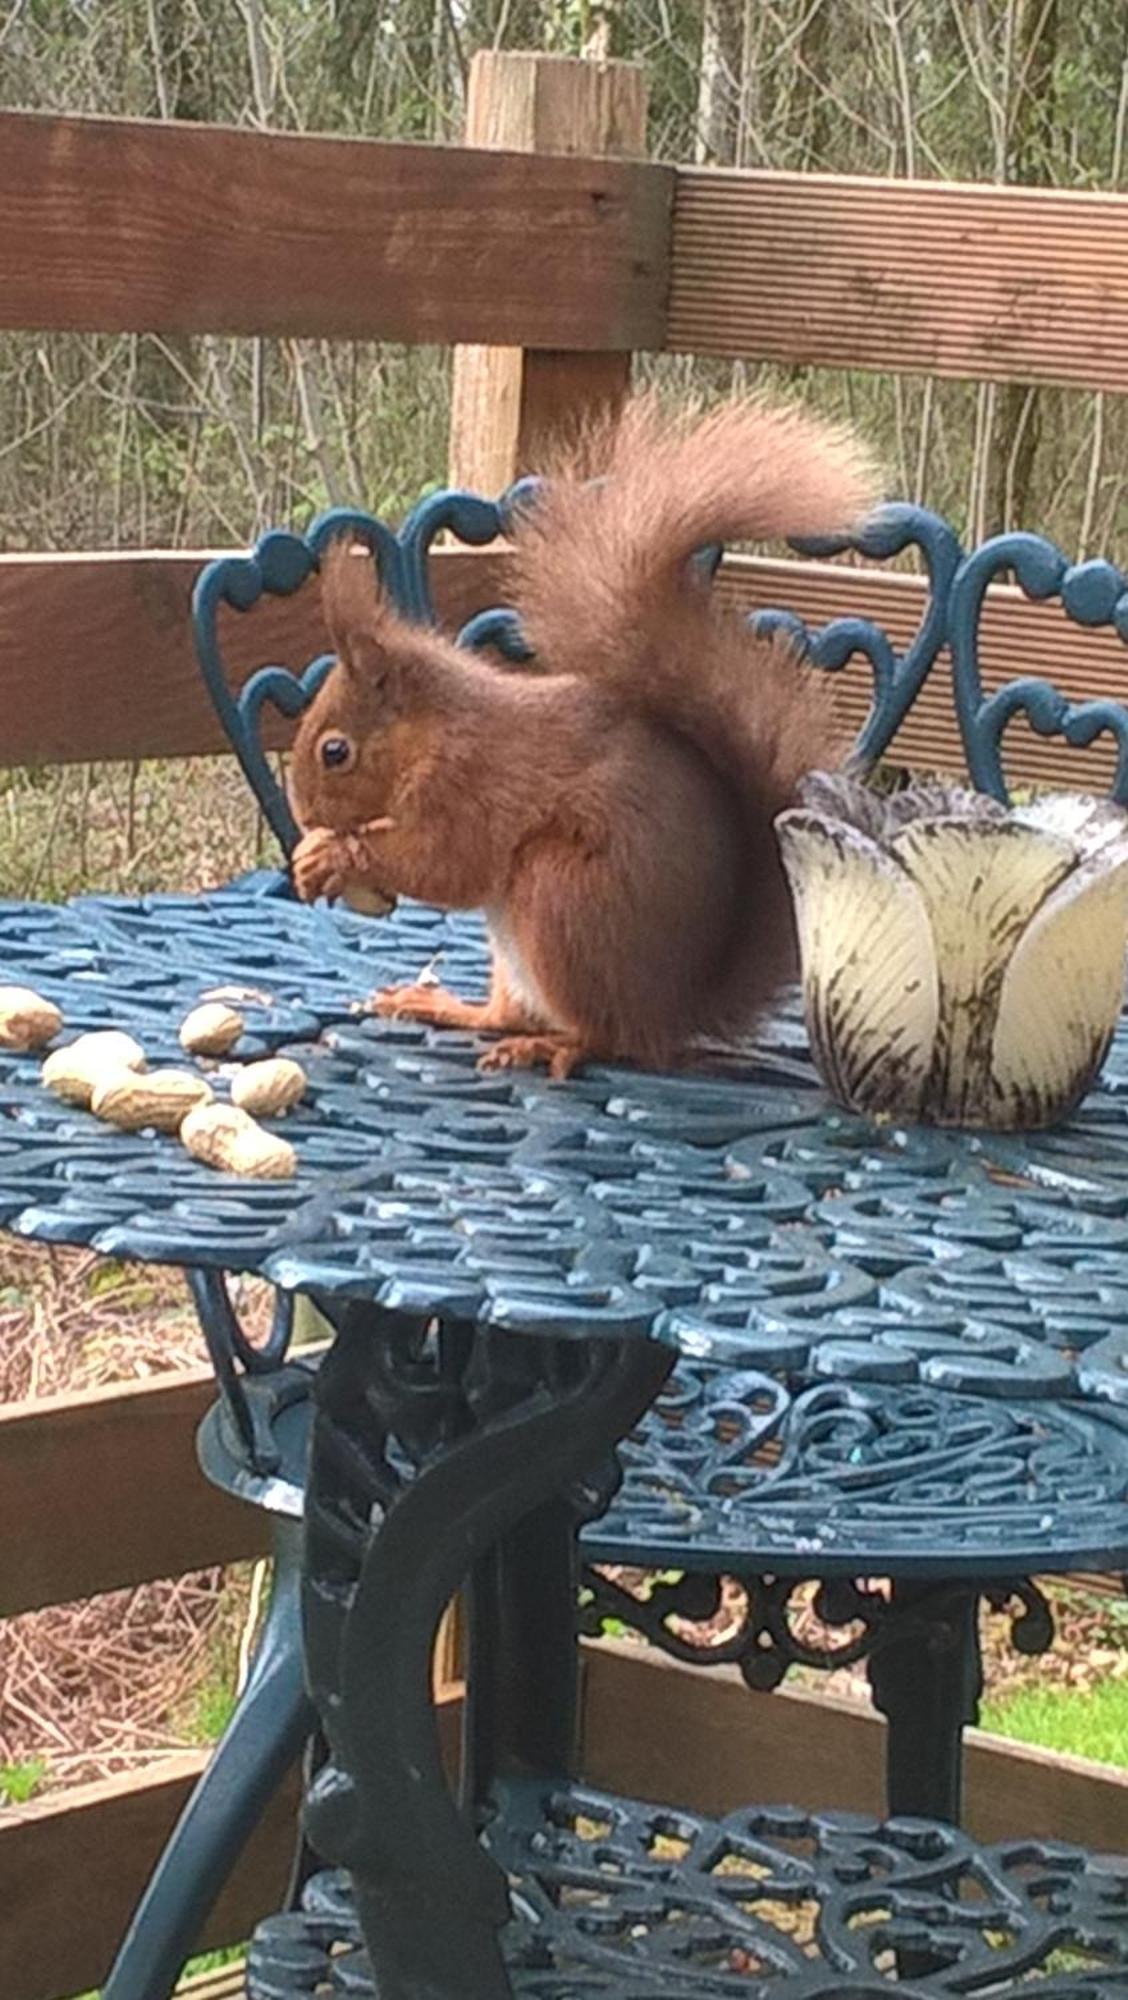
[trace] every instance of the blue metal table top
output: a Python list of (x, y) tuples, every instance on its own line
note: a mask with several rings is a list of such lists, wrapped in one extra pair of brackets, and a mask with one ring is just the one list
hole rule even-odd
[(1027, 1556), (1059, 1564), (1128, 1563), (1128, 1420), (1128, 1325), (1128, 1029), (1113, 1052), (1103, 1085), (1071, 1129), (1022, 1142), (882, 1128), (835, 1110), (812, 1079), (798, 1021), (785, 1010), (739, 1077), (660, 1078), (607, 1069), (559, 1087), (527, 1074), (477, 1072), (470, 1038), (354, 1016), (352, 1005), (375, 984), (412, 977), (441, 953), (444, 978), (468, 993), (482, 985), (486, 952), (478, 923), (408, 906), (379, 923), (296, 905), (273, 874), (202, 897), (87, 898), (65, 907), (10, 905), (1, 913), (6, 971), (60, 1002), (72, 1029), (121, 1024), (137, 1034), (154, 1062), (182, 1059), (175, 1035), (183, 1011), (214, 984), (247, 990), (245, 1053), (296, 1046), (312, 1078), (308, 1102), (285, 1121), (301, 1164), (293, 1182), (242, 1182), (197, 1163), (170, 1137), (124, 1134), (52, 1098), (39, 1083), (37, 1057), (0, 1056), (0, 1222), (24, 1235), (130, 1257), (263, 1275), (281, 1287), (351, 1295), (548, 1334), (634, 1333), (671, 1343), (686, 1359), (637, 1444), (624, 1447), (626, 1484), (596, 1536), (602, 1554), (684, 1563), (705, 1548), (734, 1562), (754, 1548), (781, 1569), (856, 1573), (859, 1561), (995, 1575)]
[(31, 984), (64, 1006), (68, 1031), (119, 1024), (139, 1036), (152, 1062), (184, 1061), (175, 1034), (185, 1008), (214, 986), (244, 989), (248, 1028), (239, 1056), (297, 1045), (311, 1080), (307, 1101), (285, 1121), (301, 1164), (292, 1182), (239, 1181), (193, 1161), (171, 1137), (125, 1134), (51, 1098), (38, 1081), (38, 1057), (0, 1055), (0, 1223), (30, 1238), (89, 1245), (107, 1254), (259, 1274), (288, 1289), (368, 1296), (418, 1312), (446, 1312), (531, 1332), (645, 1334), (694, 1357), (813, 1379), (954, 1388), (988, 1396), (1128, 1402), (1128, 1026), (1121, 1029), (1099, 1088), (1068, 1128), (1022, 1138), (898, 1129), (836, 1110), (814, 1081), (798, 1021), (784, 1009), (736, 1076), (663, 1078), (607, 1068), (558, 1086), (531, 1074), (479, 1073), (470, 1037), (356, 1016), (351, 1009), (376, 984), (412, 978), (439, 957), (445, 981), (469, 994), (482, 987), (486, 953), (479, 923), (408, 905), (377, 923), (293, 903), (281, 875), (263, 875), (203, 897), (84, 898), (66, 906), (0, 906), (6, 977)]

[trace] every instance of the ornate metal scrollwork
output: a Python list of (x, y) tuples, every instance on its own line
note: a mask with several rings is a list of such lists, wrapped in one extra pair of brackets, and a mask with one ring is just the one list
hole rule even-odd
[[(480, 923), (407, 905), (379, 924), (294, 904), (271, 876), (205, 897), (89, 898), (64, 908), (17, 907), (4, 924), (8, 975), (63, 1003), (76, 1030), (116, 1023), (136, 1034), (154, 1063), (177, 1060), (176, 1021), (212, 985), (244, 993), (248, 1054), (298, 1045), (311, 1088), (286, 1125), (300, 1158), (294, 1181), (232, 1185), (160, 1135), (119, 1133), (43, 1092), (35, 1058), (0, 1052), (0, 1222), (41, 1239), (89, 1245), (110, 1254), (265, 1276), (283, 1289), (369, 1291), (437, 1310), (562, 1331), (592, 1324), (644, 1333), (732, 1372), (897, 1390), (909, 1419), (908, 1388), (962, 1391), (952, 1419), (1045, 1403), (1044, 1438), (1022, 1418), (1037, 1482), (1026, 1525), (1065, 1561), (1068, 1536), (1092, 1529), (1084, 1563), (1098, 1562), (1127, 1483), (1118, 1407), (1128, 1402), (1128, 1292), (1123, 1281), (1128, 1190), (1128, 1028), (1120, 1027), (1100, 1090), (1070, 1127), (1025, 1138), (898, 1129), (840, 1112), (815, 1088), (779, 1074), (771, 1028), (741, 1073), (718, 1081), (595, 1070), (560, 1089), (533, 1077), (480, 1075), (471, 1038), (354, 1016), (356, 995), (413, 977), (438, 954), (457, 989), (479, 990), (487, 961)], [(1068, 1477), (1060, 1506), (1047, 1508), (1055, 1454)], [(216, 1339), (223, 1345), (222, 1299), (207, 1279)], [(1005, 1465), (1001, 1434), (978, 1465)]]
[(1053, 1643), (1055, 1632), (1055, 1620), (1052, 1606), (1043, 1589), (1030, 1578), (1014, 1578), (1002, 1584), (996, 1583), (984, 1591), (984, 1597), (994, 1611), (1009, 1613), (1011, 1642), (1017, 1651), (1027, 1657), (1037, 1657), (1047, 1652)]
[[(1086, 627), (1108, 625), (1128, 640), (1128, 579), (1103, 558), (1073, 564), (1050, 542), (1031, 534), (1002, 534), (966, 555), (952, 527), (940, 517), (908, 502), (882, 507), (858, 536), (798, 541), (800, 552), (821, 558), (852, 550), (880, 563), (915, 548), (923, 557), (928, 582), (918, 626), (909, 643), (900, 649), (874, 621), (851, 616), (834, 619), (815, 632), (786, 607), (756, 613), (752, 621), (757, 630), (785, 630), (814, 663), (836, 672), (861, 653), (874, 676), (870, 711), (855, 747), (863, 764), (887, 754), (945, 645), (951, 645), (955, 705), (972, 782), (1005, 801), (1000, 743), (1007, 722), (1021, 710), (1035, 729), (1083, 747), (1110, 731), (1120, 744), (1114, 797), (1128, 801), (1128, 708), (1107, 699), (1070, 703), (1049, 684), (1026, 676), (984, 694), (979, 665), (979, 630), (987, 587), (1000, 572), (1012, 571), (1027, 595), (1042, 600), (1057, 596), (1067, 615)], [(270, 703), (294, 718), (312, 698), (330, 665), (330, 655), (319, 656), (297, 674), (277, 666), (262, 667), (235, 696), (224, 673), (220, 637), (220, 607), (248, 611), (264, 595), (291, 595), (314, 573), (327, 541), (345, 532), (370, 547), (385, 588), (405, 615), (429, 622), (434, 615), (427, 565), (434, 538), (447, 531), (469, 545), (483, 545), (506, 531), (516, 509), (535, 499), (536, 480), (523, 480), (496, 501), (463, 491), (441, 491), (423, 498), (396, 532), (363, 510), (339, 507), (321, 516), (304, 537), (276, 529), (261, 538), (250, 556), (211, 562), (198, 579), (192, 606), (200, 668), (221, 722), (284, 852), (292, 847), (297, 831), (260, 739), (263, 710)], [(498, 605), (474, 616), (457, 635), (463, 645), (490, 648), (515, 665), (532, 660), (513, 609)], [(711, 575), (721, 551), (701, 551), (701, 565)]]
[(824, 670), (838, 673), (858, 653), (869, 661), (873, 684), (870, 710), (854, 748), (863, 765), (885, 755), (930, 673), (947, 637), (948, 597), (962, 554), (959, 540), (947, 522), (930, 511), (908, 503), (894, 503), (881, 508), (859, 535), (806, 539), (793, 545), (806, 556), (827, 557), (850, 550), (874, 560), (888, 560), (913, 547), (922, 553), (928, 585), (918, 627), (908, 645), (899, 652), (885, 631), (873, 621), (852, 616), (834, 619), (815, 632), (792, 613), (772, 610), (755, 614), (751, 622), (757, 631), (781, 630), (789, 634), (802, 654)]
[[(1063, 1845), (1030, 1841), (981, 1849), (955, 1830), (902, 1821), (884, 1825), (855, 1816), (821, 1817), (784, 1807), (736, 1812), (721, 1820), (614, 1798), (585, 1788), (528, 1784), (503, 1788), (484, 1838), (512, 1884), (514, 1918), (503, 1939), (513, 2000), (902, 2000), (940, 2000), (980, 1992), (995, 1999), (1091, 2000), (1120, 1992), (1128, 1978), (1128, 1894), (1123, 1877)], [(265, 1921), (255, 1936), (248, 1963), (248, 2000), (285, 2000), (313, 1992), (371, 2000), (377, 1990), (346, 1881), (328, 1873), (308, 1885), (303, 1911)]]
[[(593, 1566), (587, 1567), (580, 1629), (589, 1637), (605, 1636), (609, 1623), (629, 1629), (680, 1662), (705, 1667), (736, 1666), (749, 1687), (760, 1692), (776, 1688), (794, 1666), (833, 1672), (856, 1664), (880, 1648), (895, 1625), (899, 1636), (904, 1622), (882, 1589), (840, 1579), (829, 1583), (791, 1577), (648, 1574), (633, 1585)], [(951, 1587), (936, 1586), (933, 1602), (913, 1613), (914, 1628), (922, 1640), (952, 1594)], [(814, 1636), (814, 1624), (824, 1628), (825, 1640)]]
[[(628, 1629), (676, 1660), (705, 1668), (735, 1665), (751, 1689), (772, 1691), (795, 1666), (832, 1673), (870, 1659), (893, 1641), (929, 1644), (948, 1614), (962, 1605), (968, 1586), (937, 1585), (904, 1610), (883, 1588), (845, 1579), (826, 1580), (736, 1574), (637, 1572), (625, 1579), (591, 1564), (585, 1568), (579, 1627), (585, 1637), (607, 1637), (608, 1627)], [(1011, 1639), (1017, 1651), (1031, 1657), (1048, 1651), (1054, 1636), (1053, 1610), (1042, 1589), (1028, 1578), (984, 1586), (983, 1597), (996, 1611), (1011, 1611)]]
[(1009, 796), (1002, 764), (1001, 740), (1008, 721), (1020, 711), (1041, 736), (1060, 735), (1071, 745), (1086, 747), (1101, 733), (1112, 733), (1118, 745), (1118, 763), (1111, 794), (1120, 804), (1128, 804), (1128, 708), (1107, 698), (1072, 703), (1048, 682), (1030, 676), (1005, 682), (989, 695), (984, 693), (978, 658), (979, 628), (987, 587), (997, 576), (1010, 570), (1026, 595), (1040, 601), (1058, 597), (1066, 614), (1083, 627), (1110, 626), (1128, 642), (1128, 579), (1111, 563), (1101, 558), (1073, 564), (1052, 542), (1030, 533), (1010, 533), (992, 538), (963, 559), (951, 583), (949, 618), (954, 693), (969, 775), (976, 787), (1005, 802)]
[[(233, 695), (223, 664), (220, 637), (220, 607), (247, 612), (265, 595), (292, 595), (315, 571), (329, 542), (346, 534), (370, 549), (384, 588), (404, 615), (424, 622), (433, 618), (426, 559), (436, 536), (448, 531), (469, 545), (484, 545), (504, 532), (511, 503), (509, 496), (496, 503), (466, 492), (442, 491), (422, 499), (397, 531), (360, 509), (337, 507), (319, 516), (305, 536), (274, 529), (261, 538), (249, 557), (224, 557), (206, 565), (194, 589), (192, 613), (197, 654), (208, 692), (244, 772), (284, 853), (291, 852), (298, 831), (260, 740), (263, 710), (269, 704), (291, 719), (299, 715), (317, 691), (333, 662), (330, 654), (319, 655), (298, 674), (280, 666), (262, 667)], [(466, 642), (498, 644), (499, 637), (512, 644), (508, 632), (482, 629), (462, 634)]]

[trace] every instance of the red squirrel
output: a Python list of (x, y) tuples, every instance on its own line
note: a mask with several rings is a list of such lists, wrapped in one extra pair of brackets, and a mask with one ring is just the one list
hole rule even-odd
[(323, 606), (337, 663), (304, 716), (294, 746), (289, 793), (303, 835), (292, 862), (301, 897), (338, 896), (347, 883), (486, 915), (493, 956), (489, 999), (476, 1004), (427, 984), (385, 990), (369, 1003), (376, 1013), (501, 1036), (481, 1060), (489, 1068), (543, 1065), (558, 1079), (589, 1059), (671, 1067), (705, 1039), (741, 1037), (794, 969), (794, 921), (772, 826), (805, 771), (834, 763), (838, 749), (825, 678), (777, 641), (759, 638), (690, 561), (708, 543), (835, 532), (856, 525), (876, 496), (874, 471), (853, 438), (796, 410), (744, 403), (672, 419), (641, 398), (598, 437), (590, 436), (556, 467), (514, 525), (511, 598), (542, 672), (510, 673), (401, 615), (379, 593), (369, 561), (332, 546), (322, 564)]

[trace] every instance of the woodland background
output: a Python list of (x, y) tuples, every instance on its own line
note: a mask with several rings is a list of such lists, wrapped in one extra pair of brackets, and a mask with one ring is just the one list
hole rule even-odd
[[(1113, 188), (1125, 185), (1128, 132), (1128, 7), (1123, 0), (544, 0), (0, 0), (0, 106), (432, 140), (460, 137), (468, 61), (483, 46), (632, 57), (647, 65), (653, 157), (789, 169)], [(393, 516), (445, 476), (450, 364), (447, 353), (311, 340), (0, 335), (0, 550), (245, 546), (267, 524), (302, 526), (328, 502), (353, 501)], [(229, 1711), (264, 1579), (211, 1573), (21, 1618), (0, 1628), (0, 1802), (159, 1755), (162, 1745), (214, 1736)], [(861, 424), (893, 468), (901, 492), (939, 508), (975, 536), (1012, 524), (1049, 531), (1072, 553), (1102, 549), (1128, 563), (1128, 413), (1118, 397), (852, 373), (719, 368), (668, 358), (639, 366), (673, 393), (771, 380)], [(190, 887), (227, 877), (268, 849), (240, 778), (219, 758), (200, 763), (0, 772), (0, 893), (57, 897), (82, 888)], [(179, 1278), (5, 1242), (0, 1251), (0, 1401), (143, 1374), (203, 1359), (194, 1320)], [(1073, 1596), (1064, 1607), (1064, 1644), (1036, 1671), (1040, 1687), (1128, 1675), (1128, 1616)], [(1128, 1760), (1128, 1711), (1116, 1685), (1106, 1719), (1091, 1708), (1013, 1726), (1044, 1741)], [(1006, 1698), (1016, 1658), (997, 1648), (994, 1685)], [(143, 662), (123, 662), (144, 700)], [(1003, 1700), (991, 1718), (999, 1727), (1019, 1713)]]

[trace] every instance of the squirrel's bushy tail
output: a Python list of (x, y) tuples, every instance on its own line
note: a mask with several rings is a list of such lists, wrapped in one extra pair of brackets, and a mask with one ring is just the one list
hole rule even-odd
[(590, 428), (548, 468), (540, 495), (516, 528), (517, 598), (534, 647), (549, 670), (632, 682), (639, 646), (667, 608), (671, 593), (685, 588), (688, 557), (709, 543), (764, 540), (834, 532), (853, 526), (872, 505), (878, 485), (873, 467), (851, 435), (796, 408), (744, 401), (668, 414), (650, 396), (634, 399), (619, 418)]
[(618, 422), (588, 433), (558, 461), (515, 530), (515, 604), (542, 669), (588, 679), (692, 741), (730, 786), (744, 829), (749, 926), (735, 942), (730, 976), (719, 1002), (719, 1025), (738, 1024), (773, 990), (792, 941), (790, 910), (772, 827), (805, 770), (836, 763), (840, 750), (825, 675), (802, 668), (784, 644), (754, 639), (719, 587), (706, 587), (688, 559), (706, 545), (831, 533), (857, 525), (877, 497), (878, 476), (857, 441), (796, 409), (744, 402), (668, 418), (649, 397), (632, 402)]
[(744, 785), (757, 785), (787, 738), (811, 753), (794, 774), (817, 763), (826, 746), (825, 730), (809, 736), (814, 714), (830, 713), (821, 676), (802, 672), (781, 647), (754, 640), (719, 588), (706, 589), (689, 558), (708, 544), (832, 533), (859, 523), (877, 496), (877, 476), (859, 444), (845, 432), (793, 408), (746, 401), (668, 416), (650, 396), (633, 401), (618, 421), (587, 432), (548, 474), (536, 500), (519, 519), (514, 536), (516, 571), (513, 596), (532, 647), (544, 669), (592, 680), (696, 740), (708, 757)]

